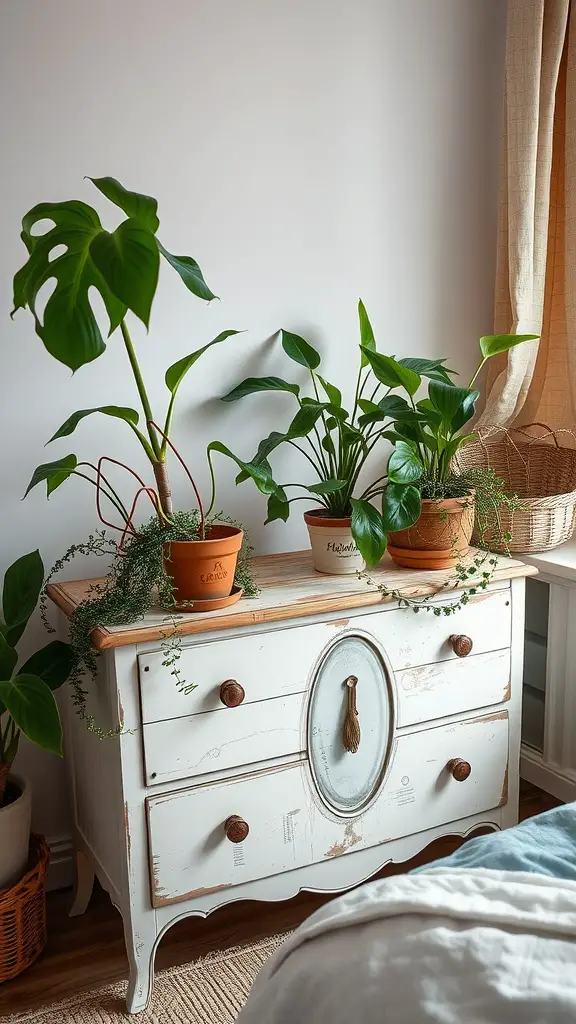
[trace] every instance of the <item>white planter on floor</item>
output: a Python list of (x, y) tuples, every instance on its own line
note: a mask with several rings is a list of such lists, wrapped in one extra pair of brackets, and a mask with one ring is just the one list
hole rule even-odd
[(330, 518), (325, 516), (323, 510), (314, 510), (304, 514), (310, 538), (314, 567), (317, 571), (333, 575), (344, 575), (353, 574), (366, 568), (366, 564), (352, 536), (350, 518)]
[(18, 798), (0, 806), (0, 890), (7, 888), (19, 881), (25, 873), (28, 861), (29, 842), (31, 823), (31, 783), (20, 775), (10, 775), (8, 779), (7, 792), (14, 786), (19, 790)]

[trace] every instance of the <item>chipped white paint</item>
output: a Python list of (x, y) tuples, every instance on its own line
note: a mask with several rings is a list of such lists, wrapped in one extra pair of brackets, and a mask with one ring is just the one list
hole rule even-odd
[[(499, 580), (484, 599), (447, 618), (386, 605), (352, 608), (342, 590), (342, 606), (298, 616), (298, 586), (290, 590), (296, 611), (293, 619), (230, 625), (184, 639), (183, 673), (199, 686), (188, 696), (179, 693), (162, 662), (157, 639), (111, 649), (102, 656), (94, 714), (105, 727), (124, 726), (122, 734), (104, 742), (90, 735), (72, 713), (66, 726), (67, 762), (71, 774), (80, 876), (74, 910), (80, 914), (88, 901), (93, 870), (122, 914), (130, 968), (128, 1007), (131, 1012), (145, 1008), (151, 989), (155, 948), (169, 926), (186, 915), (201, 915), (240, 899), (285, 899), (306, 888), (333, 893), (363, 881), (390, 860), (405, 861), (442, 834), (465, 834), (481, 825), (497, 829), (515, 823), (517, 811), (524, 580), (505, 578), (506, 562), (501, 562)], [(360, 812), (330, 809), (320, 797), (311, 773), (306, 743), (310, 690), (315, 670), (335, 643), (354, 636), (366, 637), (385, 665), (390, 707), (388, 755), (373, 798)], [(226, 678), (236, 678), (247, 692), (243, 704), (225, 709), (219, 701), (219, 686)], [(226, 839), (223, 822), (232, 814), (242, 815), (251, 827), (247, 839), (237, 846)], [(475, 642), (469, 658), (457, 660), (447, 639), (452, 632), (467, 633)], [(472, 774), (464, 784), (453, 781), (445, 765), (454, 756), (471, 761)], [(371, 714), (359, 679), (357, 695), (361, 729), (369, 739)], [(344, 773), (360, 772), (358, 754), (345, 754)], [(333, 745), (338, 743), (341, 725), (337, 714), (329, 718)], [(510, 563), (510, 577), (518, 574), (518, 563)], [(263, 598), (272, 605), (276, 599), (272, 592)]]
[(304, 737), (301, 725), (305, 694), (294, 694), (287, 697), (263, 701), (258, 704), (242, 704), (233, 708), (225, 708), (220, 705), (220, 710), (146, 725), (143, 730), (146, 774), (148, 784), (157, 784), (168, 780), (201, 776), (219, 769), (239, 768), (259, 762), (297, 753), (304, 749)]
[(398, 724), (404, 726), (432, 720), (461, 712), (485, 708), (508, 700), (510, 693), (510, 648), (453, 660), (447, 663), (428, 664), (396, 673), (398, 692)]
[[(188, 696), (176, 689), (169, 667), (161, 665), (166, 655), (150, 645), (151, 651), (138, 656), (143, 722), (150, 723), (220, 709), (219, 687), (224, 680), (233, 678), (244, 687), (246, 704), (306, 690), (312, 664), (327, 642), (326, 621), (305, 625), (297, 620), (275, 629), (257, 624), (250, 635), (245, 628), (233, 639), (185, 642), (179, 666), (186, 681), (197, 686)], [(395, 670), (457, 659), (449, 642), (451, 633), (467, 634), (473, 638), (473, 655), (509, 648), (511, 624), (510, 590), (499, 585), (478, 604), (465, 606), (449, 617), (438, 617), (426, 610), (419, 613), (385, 606), (376, 613), (359, 609), (345, 619), (335, 619), (330, 622), (332, 636), (341, 635), (347, 630), (363, 630), (377, 639), (385, 650), (391, 665)], [(456, 602), (457, 598), (453, 594), (443, 596), (444, 603)]]
[[(307, 762), (235, 780), (234, 785), (219, 783), (148, 799), (150, 846), (156, 865), (153, 894), (157, 901), (172, 900), (195, 889), (237, 884), (290, 870), (356, 849), (368, 847), (495, 807), (500, 801), (508, 759), (508, 715), (503, 712), (471, 721), (461, 721), (399, 736), (394, 742), (391, 763), (379, 797), (365, 813), (347, 820), (328, 812), (316, 797)], [(241, 815), (251, 828), (243, 844), (231, 844), (226, 838), (222, 824), (231, 813)], [(472, 774), (465, 783), (457, 783), (445, 767), (452, 757), (465, 757), (472, 764)], [(291, 817), (287, 828), (287, 808), (300, 805), (306, 812)]]

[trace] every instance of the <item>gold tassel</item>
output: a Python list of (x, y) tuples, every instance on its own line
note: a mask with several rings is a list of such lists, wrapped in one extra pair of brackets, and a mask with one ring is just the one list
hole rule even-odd
[(356, 688), (358, 681), (357, 677), (353, 676), (349, 676), (345, 681), (345, 685), (347, 689), (347, 709), (344, 723), (342, 736), (343, 744), (346, 750), (355, 754), (358, 750), (361, 736), (356, 703)]

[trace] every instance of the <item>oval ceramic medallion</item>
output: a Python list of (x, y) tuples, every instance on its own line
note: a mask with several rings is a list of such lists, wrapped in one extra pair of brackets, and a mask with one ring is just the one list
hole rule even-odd
[[(375, 796), (382, 780), (389, 752), (393, 723), (393, 710), (386, 667), (376, 649), (361, 636), (353, 635), (342, 638), (331, 647), (317, 669), (312, 685), (308, 716), (308, 748), (312, 775), (322, 799), (331, 809), (348, 815), (363, 809)], [(345, 748), (343, 735), (348, 703), (348, 688), (345, 681), (352, 676), (357, 679), (355, 689), (360, 735), (357, 752), (353, 753)]]

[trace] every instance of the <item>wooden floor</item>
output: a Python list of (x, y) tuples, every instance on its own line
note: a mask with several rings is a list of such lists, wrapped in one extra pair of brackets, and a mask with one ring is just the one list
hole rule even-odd
[[(85, 915), (74, 919), (66, 917), (71, 894), (67, 891), (51, 893), (48, 897), (49, 941), (45, 953), (27, 972), (0, 987), (0, 1021), (7, 1015), (49, 1004), (83, 990), (126, 978), (128, 970), (120, 918), (104, 892), (98, 888)], [(174, 926), (160, 944), (156, 957), (157, 970), (191, 961), (210, 951), (225, 948), (292, 929), (330, 897), (303, 893), (291, 900), (279, 903), (241, 902), (216, 912), (207, 919), (190, 918)], [(448, 854), (460, 845), (461, 840), (448, 838), (437, 841), (410, 862), (391, 866), (381, 872), (382, 876), (398, 873)], [(558, 801), (534, 787), (523, 783), (519, 815), (524, 819), (556, 806)]]

